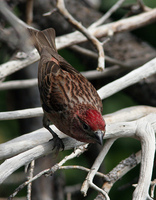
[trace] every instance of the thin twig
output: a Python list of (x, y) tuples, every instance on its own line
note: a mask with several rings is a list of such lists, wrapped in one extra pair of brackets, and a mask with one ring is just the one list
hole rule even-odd
[(82, 185), (81, 190), (81, 191), (85, 197), (87, 194), (87, 190), (88, 192), (89, 187), (91, 187), (97, 190), (99, 188), (99, 191), (102, 192), (102, 194), (107, 198), (105, 199), (109, 199), (108, 195), (102, 190), (98, 187), (93, 183), (93, 179), (99, 168), (104, 159), (110, 148), (115, 141), (116, 139), (115, 138), (107, 140), (102, 150), (96, 159), (87, 176), (85, 180)]
[(145, 12), (147, 12), (151, 10), (151, 8), (146, 6), (143, 1), (144, 0), (137, 0), (137, 2), (142, 10)]
[(55, 172), (66, 162), (67, 162), (67, 161), (79, 156), (87, 150), (87, 148), (88, 144), (86, 144), (84, 145), (79, 147), (73, 152), (69, 155), (65, 157), (58, 163), (53, 166), (52, 168), (44, 170), (39, 173), (32, 178), (22, 184), (17, 188), (15, 190), (13, 194), (9, 196), (9, 200), (13, 199), (13, 197), (15, 197), (19, 191), (20, 191), (26, 186), (30, 183), (31, 183), (35, 180), (42, 176), (43, 175), (49, 176)]
[(31, 24), (33, 20), (33, 0), (27, 0), (26, 5), (26, 22), (28, 25), (32, 25)]
[(98, 51), (98, 65), (97, 70), (101, 71), (105, 68), (104, 63), (104, 52), (102, 44), (97, 38), (90, 33), (89, 32), (84, 26), (75, 19), (73, 17), (67, 10), (64, 3), (64, 0), (57, 0), (57, 7), (59, 12), (64, 16), (66, 20), (70, 23), (78, 30), (85, 35), (88, 39), (95, 47)]
[[(69, 48), (82, 54), (85, 55), (89, 56), (96, 59), (98, 58), (98, 54), (88, 49), (86, 49), (77, 45), (74, 45), (70, 47)], [(106, 61), (111, 64), (116, 65), (118, 65), (122, 67), (132, 67), (129, 65), (125, 64), (125, 63), (118, 60), (114, 58), (112, 58), (108, 56), (105, 55), (105, 61)]]
[(151, 197), (154, 198), (154, 193), (156, 185), (156, 179), (154, 179), (151, 183)]
[(106, 12), (104, 16), (103, 16), (98, 20), (94, 23), (89, 26), (89, 29), (96, 27), (104, 23), (119, 7), (120, 9), (120, 7), (125, 0), (118, 0), (117, 3), (116, 3)]
[(59, 10), (56, 8), (52, 9), (54, 10), (44, 13), (43, 16), (46, 17), (51, 15), (55, 12)]
[[(75, 165), (71, 165), (69, 166), (62, 166), (58, 169), (77, 169), (82, 170), (88, 172), (91, 170), (87, 168), (82, 166)], [(110, 179), (104, 174), (100, 172), (96, 172), (96, 175), (102, 178), (107, 181), (110, 181)]]
[[(35, 161), (33, 160), (30, 164), (29, 174), (27, 178), (28, 178), (28, 180), (32, 179), (33, 177), (34, 169), (35, 165)], [(32, 186), (32, 182), (30, 182), (27, 187), (27, 200), (31, 200), (31, 196)]]

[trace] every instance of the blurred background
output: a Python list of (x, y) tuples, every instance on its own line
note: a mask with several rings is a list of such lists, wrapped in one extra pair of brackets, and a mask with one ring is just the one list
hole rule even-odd
[[(114, 36), (105, 44), (105, 54), (122, 62), (133, 66), (130, 68), (124, 68), (117, 73), (99, 79), (91, 80), (92, 84), (98, 89), (103, 86), (124, 75), (133, 69), (138, 67), (150, 60), (156, 56), (156, 24), (152, 24), (128, 33), (121, 33)], [(92, 200), (97, 196), (97, 192), (90, 189), (87, 197), (84, 198), (80, 193), (79, 189), (86, 176), (86, 172), (75, 170), (66, 170), (56, 172), (52, 177), (42, 177), (38, 180), (33, 182), (32, 199), (42, 200), (57, 199), (57, 200), (70, 199), (69, 195), (71, 193), (71, 200), (77, 200), (81, 199)], [(51, 15), (44, 18), (42, 14), (51, 10), (55, 7), (55, 1), (45, 0), (37, 0), (33, 2), (33, 18), (30, 20), (27, 9), (30, 2), (29, 0), (7, 0), (8, 5), (14, 14), (27, 23), (41, 30), (47, 28), (51, 27), (55, 28), (57, 37), (75, 30), (72, 26), (67, 23), (59, 13), (55, 12)], [(126, 89), (108, 98), (103, 101), (103, 114), (111, 113), (124, 108), (136, 105), (143, 105), (156, 106), (156, 92), (155, 88), (156, 80), (154, 76)], [(117, 1), (115, 0), (104, 0), (98, 1), (82, 0), (78, 1), (74, 0), (66, 0), (65, 3), (70, 13), (79, 21), (80, 21), (87, 27), (99, 18), (111, 8)], [(39, 95), (37, 86), (25, 89), (0, 91), (0, 112), (37, 107), (41, 106), (40, 105)], [(127, 137), (117, 140), (106, 157), (100, 169), (103, 173), (107, 173), (111, 170), (122, 160), (134, 153), (140, 150), (140, 143), (133, 139)], [(42, 118), (35, 118), (16, 120), (0, 121), (0, 143), (3, 143), (21, 135), (33, 131), (42, 127)], [(1, 31), (0, 38), (0, 64), (4, 63), (14, 58), (14, 56), (20, 49), (18, 42), (10, 38), (18, 37), (8, 22), (0, 14), (0, 27)], [(132, 193), (134, 189), (132, 186), (133, 183), (137, 183), (140, 166), (137, 166), (114, 185), (110, 193), (110, 198), (115, 199), (119, 198), (124, 200), (128, 200), (132, 199)], [(85, 56), (68, 48), (58, 51), (71, 65), (81, 71), (96, 70), (97, 60), (93, 58)], [(19, 184), (26, 180), (27, 174), (24, 173), (24, 166), (4, 182), (0, 188), (0, 200), (9, 196)], [(91, 145), (88, 151), (78, 158), (68, 161), (67, 165), (82, 165), (90, 169), (101, 148), (99, 145)], [(133, 4), (138, 5), (136, 0), (126, 0), (120, 9), (117, 10), (106, 23), (141, 13), (141, 9), (136, 9), (136, 13), (133, 12)], [(13, 80), (20, 80), (24, 79), (37, 78), (37, 62), (7, 77), (4, 81)], [(53, 158), (49, 155), (36, 161), (35, 174), (46, 168), (50, 167), (66, 155), (68, 155), (71, 151), (60, 152), (57, 158)], [(144, 0), (144, 4), (151, 8), (156, 8), (156, 0)], [(18, 199), (26, 199), (26, 188), (18, 194)], [(94, 48), (87, 42), (80, 46), (91, 49), (94, 52)], [(95, 181), (100, 187), (104, 180), (95, 178)], [(106, 67), (113, 67), (112, 63), (106, 61)], [(8, 40), (3, 34), (6, 30), (8, 34)], [(156, 178), (155, 169), (152, 179)]]

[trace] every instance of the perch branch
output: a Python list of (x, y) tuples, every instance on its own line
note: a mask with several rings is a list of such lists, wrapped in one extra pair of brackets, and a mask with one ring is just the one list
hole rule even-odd
[[(22, 166), (27, 164), (36, 159), (40, 157), (51, 153), (54, 154), (56, 150), (52, 150), (54, 146), (53, 140), (49, 141), (51, 138), (51, 134), (47, 131), (44, 130), (43, 130), (42, 135), (41, 133), (44, 142), (41, 144), (30, 149), (29, 147), (23, 152), (23, 149), (22, 151), (23, 153), (19, 153), (19, 154), (4, 161), (0, 166), (0, 183), (1, 183), (11, 174), (16, 170)], [(71, 138), (68, 137), (63, 134), (59, 133), (61, 132), (55, 129), (57, 128), (55, 128), (53, 129), (62, 140), (65, 146), (65, 150), (71, 149), (73, 148), (81, 145), (84, 144), (84, 143), (76, 141), (75, 139)], [(30, 139), (26, 138), (27, 142), (25, 144), (25, 141), (20, 141), (20, 137), (19, 139), (19, 142), (13, 142), (12, 140), (12, 144), (11, 148), (13, 149), (15, 145), (20, 145), (21, 147), (27, 145), (29, 146), (29, 144), (27, 144), (28, 140)], [(44, 131), (45, 131), (45, 135), (44, 133)], [(46, 135), (47, 134), (48, 132), (48, 135)], [(7, 170), (7, 174), (6, 172)]]
[[(141, 141), (142, 147), (142, 152), (140, 151), (134, 155), (132, 155), (128, 158), (121, 162), (111, 171), (107, 174), (110, 180), (109, 182), (105, 182), (102, 188), (108, 193), (115, 182), (119, 179), (126, 173), (137, 165), (141, 160), (141, 167), (139, 179), (139, 182), (136, 189), (135, 190), (133, 195), (133, 199), (140, 199), (142, 200), (151, 199), (148, 194), (148, 190), (150, 185), (151, 177), (152, 173), (154, 156), (155, 150), (155, 136), (154, 129), (150, 126), (154, 123), (149, 124), (150, 119), (152, 115), (149, 115), (148, 118), (145, 117), (136, 121), (136, 132), (135, 134), (137, 138)], [(100, 199), (104, 199), (101, 196)]]
[[(43, 128), (42, 128), (27, 134), (25, 134), (21, 136), (2, 144), (0, 144), (0, 159), (5, 159), (16, 155), (27, 150), (44, 143), (51, 139), (51, 134)], [(137, 120), (138, 119), (148, 115), (151, 113), (156, 113), (156, 108), (147, 106), (135, 106), (123, 109), (122, 109), (118, 111), (104, 116), (104, 118), (106, 122), (108, 128), (113, 123), (129, 121)], [(52, 126), (52, 129), (59, 135), (61, 135), (61, 132), (54, 126)], [(39, 112), (40, 113), (36, 115), (43, 114), (43, 112), (41, 108), (40, 107)], [(0, 118), (3, 119), (3, 112), (1, 116), (0, 114)], [(9, 114), (9, 119), (12, 114)], [(26, 113), (25, 118), (27, 118), (27, 114)], [(31, 109), (29, 110), (33, 110), (35, 109)], [(15, 112), (17, 111), (13, 111), (13, 113)], [(104, 136), (107, 137), (107, 136), (108, 135)]]
[[(1, 183), (11, 174), (16, 170), (22, 166), (30, 162), (30, 161), (47, 154), (52, 153), (52, 149), (51, 151), (53, 145), (52, 140), (51, 142), (47, 142), (43, 144), (37, 146), (31, 149), (19, 154), (18, 155), (4, 161), (0, 166), (0, 183)], [(115, 123), (108, 125), (107, 126), (106, 132), (105, 139), (113, 138), (128, 137), (133, 137), (135, 136), (137, 124), (135, 120), (131, 122), (123, 123)], [(81, 146), (79, 145), (83, 144), (75, 140), (64, 135), (64, 136), (59, 134), (58, 130), (53, 129), (59, 136), (63, 141), (65, 146), (65, 149), (69, 149), (74, 147), (77, 146)], [(150, 122), (154, 130), (156, 130), (156, 123), (155, 118), (156, 120), (156, 114), (151, 114), (147, 116), (146, 115), (145, 119)], [(45, 133), (40, 134), (46, 136), (45, 132), (49, 132), (44, 129)], [(50, 133), (47, 134), (49, 134), (49, 137), (48, 141), (50, 138)], [(20, 144), (16, 143), (16, 146)], [(24, 146), (24, 143), (21, 145)], [(12, 141), (12, 145), (14, 144)], [(26, 145), (28, 142), (27, 140)]]

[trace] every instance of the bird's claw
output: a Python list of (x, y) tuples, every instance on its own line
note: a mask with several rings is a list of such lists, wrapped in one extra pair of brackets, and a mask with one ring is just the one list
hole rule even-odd
[(64, 145), (61, 139), (56, 135), (56, 136), (51, 139), (52, 140), (49, 140), (53, 142), (53, 146), (52, 150), (56, 150), (56, 152), (63, 151), (64, 149)]

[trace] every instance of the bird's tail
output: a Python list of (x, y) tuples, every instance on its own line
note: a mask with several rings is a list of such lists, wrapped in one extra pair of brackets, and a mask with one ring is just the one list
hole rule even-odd
[(28, 28), (29, 33), (30, 33), (33, 44), (37, 49), (40, 55), (41, 53), (41, 52), (44, 47), (47, 48), (45, 47), (50, 47), (53, 51), (57, 52), (57, 50), (55, 44), (55, 30), (52, 28), (46, 29), (42, 31), (38, 31), (33, 29)]

